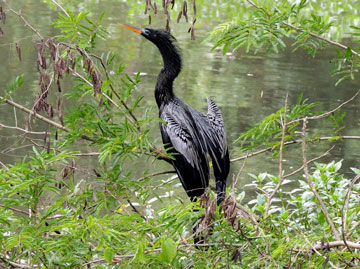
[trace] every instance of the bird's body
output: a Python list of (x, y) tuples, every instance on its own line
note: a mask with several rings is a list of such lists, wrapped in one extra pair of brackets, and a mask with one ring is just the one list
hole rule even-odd
[(209, 156), (211, 157), (216, 183), (217, 200), (218, 204), (224, 200), (226, 183), (226, 179), (229, 172), (230, 164), (223, 119), (220, 110), (214, 102), (209, 98), (207, 98), (208, 106), (208, 110), (207, 114), (200, 112), (186, 104), (173, 93), (173, 81), (177, 77), (181, 70), (181, 57), (174, 37), (164, 30), (146, 29), (142, 30), (128, 25), (122, 25), (140, 34), (152, 42), (158, 47), (163, 59), (164, 65), (158, 76), (155, 88), (155, 97), (159, 110), (159, 116), (162, 121), (160, 128), (163, 142), (168, 152), (173, 153), (174, 158), (171, 162), (176, 171), (185, 190), (190, 198), (193, 199), (202, 195), (209, 184)]

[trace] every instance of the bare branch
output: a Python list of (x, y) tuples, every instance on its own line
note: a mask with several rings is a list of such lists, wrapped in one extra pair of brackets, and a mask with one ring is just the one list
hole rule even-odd
[[(352, 101), (353, 100), (359, 95), (360, 91), (359, 89), (354, 96), (353, 96), (348, 100), (344, 102), (334, 109), (325, 113), (315, 116), (307, 117), (307, 120), (311, 120), (318, 119), (326, 117), (335, 112), (345, 105)], [(299, 122), (303, 120), (303, 118), (302, 118), (300, 119), (299, 119), (292, 121), (288, 123), (289, 125), (294, 123)]]
[[(228, 246), (238, 247), (242, 247), (245, 245), (243, 244), (239, 244), (219, 243), (204, 243), (202, 244), (198, 243), (196, 244), (181, 244), (176, 248), (193, 247), (212, 247), (221, 245)], [(113, 262), (121, 262), (123, 258), (124, 259), (128, 258), (132, 258), (136, 256), (136, 254), (130, 254), (126, 255), (115, 255), (113, 259)], [(97, 259), (99, 260), (95, 260), (82, 264), (82, 267), (87, 267), (85, 266), (90, 265), (96, 263), (106, 262), (106, 260), (104, 259)], [(148, 253), (161, 252), (162, 250), (161, 248), (157, 248), (157, 249), (148, 250), (143, 253)]]
[(270, 207), (272, 198), (273, 198), (279, 189), (282, 183), (284, 178), (283, 175), (283, 149), (285, 140), (286, 130), (286, 120), (287, 106), (288, 94), (287, 92), (285, 99), (284, 114), (280, 113), (282, 128), (282, 135), (279, 152), (279, 180), (276, 186), (271, 194), (267, 196), (266, 208), (264, 214), (265, 218), (268, 214)]
[(61, 9), (64, 14), (68, 17), (69, 17), (69, 15), (65, 9), (57, 2), (54, 0), (51, 1), (57, 6), (57, 7)]
[(299, 172), (304, 169), (304, 166), (309, 164), (328, 155), (331, 150), (334, 149), (335, 146), (332, 146), (331, 148), (321, 155), (310, 160), (308, 160), (306, 164), (301, 164), (303, 165), (299, 168), (288, 174), (283, 177), (286, 178), (287, 178)]
[(35, 29), (32, 25), (30, 25), (21, 13), (20, 11), (18, 12), (17, 12), (13, 9), (10, 6), (7, 2), (6, 0), (2, 0), (3, 3), (8, 7), (9, 11), (10, 11), (20, 18), (28, 28), (32, 30), (41, 40), (44, 40), (44, 38), (40, 33), (39, 31)]
[[(12, 101), (1, 96), (0, 97), (0, 101), (4, 101), (4, 102), (17, 108), (25, 112), (30, 114), (39, 119), (53, 126), (66, 132), (70, 132), (71, 131), (67, 128), (58, 123), (47, 118), (27, 108), (19, 104)], [(89, 137), (85, 135), (81, 135), (80, 137), (86, 140), (94, 142), (96, 141), (96, 139)]]
[(306, 116), (303, 120), (303, 124), (302, 135), (303, 136), (302, 143), (302, 149), (303, 161), (304, 171), (307, 182), (315, 196), (320, 205), (321, 209), (327, 220), (336, 239), (337, 240), (341, 240), (340, 236), (335, 226), (333, 221), (330, 216), (327, 210), (323, 201), (318, 193), (315, 188), (313, 184), (308, 170), (306, 154), (306, 126), (307, 120)]
[(0, 126), (1, 128), (12, 129), (18, 130), (26, 134), (42, 135), (43, 135), (47, 132), (40, 132), (30, 131), (23, 129), (19, 127), (13, 126), (8, 126), (0, 123)]
[[(246, 155), (239, 157), (231, 159), (230, 162), (234, 162), (246, 159), (247, 158), (253, 157), (260, 154), (273, 151), (274, 149), (274, 147), (270, 147), (263, 149), (253, 153), (247, 153)], [(328, 137), (320, 137), (309, 140), (308, 141), (308, 142), (325, 141), (337, 139), (360, 139), (360, 136), (330, 136)], [(297, 143), (302, 143), (302, 140), (300, 139), (298, 140), (294, 140), (285, 142), (284, 144), (285, 146), (299, 144)]]
[(169, 171), (165, 171), (157, 172), (150, 174), (147, 175), (143, 177), (136, 180), (137, 181), (142, 181), (148, 178), (160, 175), (167, 174), (173, 174), (177, 172), (173, 170)]
[[(353, 187), (356, 182), (360, 177), (360, 175), (356, 175), (352, 181), (349, 187), (343, 203), (342, 214), (342, 235), (343, 241), (346, 246), (350, 252), (352, 252), (348, 244), (347, 245), (346, 235), (346, 231), (347, 227), (346, 226), (348, 211), (350, 200), (351, 192)], [(344, 211), (345, 209), (345, 213)]]
[(6, 208), (18, 213), (19, 213), (29, 216), (29, 213), (25, 211), (12, 207), (7, 206), (2, 204), (0, 204), (0, 207)]

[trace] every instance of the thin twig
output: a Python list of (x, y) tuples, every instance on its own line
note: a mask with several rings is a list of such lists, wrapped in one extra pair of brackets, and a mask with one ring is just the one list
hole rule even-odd
[(8, 170), (10, 169), (5, 165), (5, 164), (0, 161), (0, 165), (1, 165)]
[[(320, 250), (328, 248), (339, 247), (341, 246), (345, 246), (345, 244), (343, 240), (336, 240), (338, 241), (329, 242), (323, 245), (318, 245), (313, 247), (313, 249)], [(347, 241), (348, 246), (355, 249), (360, 249), (360, 244), (358, 243)]]
[[(329, 152), (333, 149), (334, 149), (335, 146), (332, 146), (331, 148), (321, 155), (312, 159), (307, 161), (306, 165), (307, 165), (315, 161), (324, 157), (329, 154)], [(299, 172), (304, 169), (305, 164), (302, 164), (302, 166), (290, 173), (284, 176), (284, 178), (287, 178)]]
[(61, 9), (64, 14), (68, 17), (69, 17), (69, 15), (67, 11), (58, 3), (54, 0), (51, 1), (57, 6), (57, 7)]
[(286, 118), (288, 94), (287, 92), (285, 99), (284, 114), (280, 113), (282, 128), (282, 135), (279, 152), (279, 180), (276, 186), (272, 192), (267, 198), (266, 207), (264, 215), (266, 217), (268, 214), (270, 208), (271, 202), (273, 198), (279, 189), (282, 183), (284, 178), (283, 175), (283, 149), (285, 140), (286, 130)]
[(2, 0), (3, 3), (8, 7), (9, 11), (10, 11), (20, 18), (24, 23), (25, 25), (26, 26), (32, 30), (34, 32), (35, 32), (38, 37), (42, 40), (44, 40), (44, 38), (40, 33), (39, 31), (35, 29), (32, 25), (30, 25), (27, 21), (22, 15), (20, 11), (18, 12), (17, 13), (14, 9), (13, 10), (7, 2), (6, 0)]
[(12, 207), (7, 206), (2, 204), (0, 204), (0, 207), (6, 208), (18, 213), (19, 213), (29, 216), (28, 212)]
[[(122, 99), (115, 89), (113, 87), (112, 83), (109, 84), (111, 90), (119, 100), (124, 107), (136, 123), (138, 121), (136, 117), (132, 112), (127, 105)], [(104, 70), (107, 80), (111, 81), (110, 80), (110, 76), (109, 78), (108, 72), (106, 66), (101, 57), (98, 56), (93, 54), (88, 54), (93, 57), (94, 57), (99, 60)], [(140, 128), (138, 125), (138, 130), (140, 130)]]
[(155, 173), (149, 174), (143, 177), (136, 180), (137, 181), (142, 181), (148, 178), (160, 175), (167, 174), (173, 174), (177, 172), (173, 170), (168, 170), (170, 171), (153, 172)]
[(43, 135), (47, 132), (40, 132), (30, 131), (23, 129), (19, 127), (13, 126), (8, 126), (0, 123), (0, 126), (1, 128), (12, 129), (18, 130), (25, 133), (26, 134), (42, 135)]
[[(244, 244), (239, 244), (219, 243), (211, 243), (205, 244), (207, 243), (202, 244), (198, 243), (199, 244), (181, 244), (176, 248), (193, 247), (212, 247), (221, 245), (238, 247), (242, 247), (243, 245)], [(130, 254), (126, 255), (115, 255), (113, 259), (113, 262), (121, 262), (123, 258), (124, 259), (128, 258), (132, 258), (136, 256), (136, 254)], [(96, 263), (106, 262), (106, 259), (100, 259), (96, 260), (90, 261), (89, 262), (82, 264), (82, 267)], [(149, 253), (160, 252), (163, 250), (160, 248), (156, 248), (158, 249), (148, 250), (144, 252), (145, 254)]]
[[(231, 159), (230, 162), (234, 162), (246, 159), (247, 158), (253, 157), (260, 154), (273, 151), (275, 147), (271, 146), (253, 153), (247, 153), (246, 155), (239, 157)], [(333, 140), (334, 138), (339, 139), (360, 139), (360, 136), (330, 136), (328, 137), (320, 137), (309, 140), (307, 141), (309, 142), (324, 141)], [(302, 140), (300, 139), (298, 140), (294, 140), (288, 141), (284, 143), (285, 146), (292, 145), (300, 143), (302, 143)]]
[[(32, 115), (37, 118), (53, 126), (66, 132), (71, 132), (71, 130), (54, 121), (51, 120), (31, 110), (19, 104), (12, 101), (1, 96), (0, 97), (0, 101), (4, 101), (4, 102), (17, 108)], [(95, 139), (85, 135), (81, 135), (80, 137), (86, 140), (94, 142), (97, 140)]]
[[(352, 101), (353, 100), (359, 95), (360, 91), (360, 90), (358, 90), (355, 95), (351, 97), (351, 98), (344, 102), (334, 109), (332, 109), (332, 110), (322, 114), (314, 116), (311, 116), (307, 117), (307, 120), (311, 120), (318, 119), (326, 117), (335, 112), (345, 105)], [(294, 120), (288, 123), (288, 125), (290, 125), (294, 123), (299, 122), (303, 120), (303, 118), (295, 120)]]
[(138, 211), (137, 209), (128, 198), (127, 201), (133, 210), (135, 212), (140, 216), (146, 221), (147, 221), (147, 218)]
[[(13, 262), (8, 260), (4, 257), (0, 256), (0, 259), (4, 261), (4, 262), (9, 264), (13, 267), (9, 267), (11, 268), (15, 267), (16, 268), (23, 268), (28, 269), (32, 269), (35, 267), (31, 267), (23, 264)], [(36, 266), (35, 268), (37, 268)]]
[[(356, 182), (360, 177), (360, 175), (356, 175), (353, 180), (352, 180), (347, 192), (347, 193), (344, 199), (342, 211), (341, 210), (342, 216), (342, 235), (343, 241), (350, 253), (352, 253), (352, 251), (347, 243), (346, 236), (346, 232), (347, 226), (346, 228), (347, 217), (350, 200), (351, 192), (353, 187)], [(345, 209), (345, 213), (344, 211)]]
[(327, 220), (336, 239), (337, 240), (341, 240), (340, 236), (335, 226), (333, 221), (330, 216), (327, 210), (323, 201), (318, 193), (315, 188), (313, 184), (308, 170), (306, 154), (306, 127), (307, 119), (306, 116), (303, 120), (302, 137), (303, 135), (302, 144), (302, 153), (303, 157), (304, 171), (307, 182), (315, 196), (320, 205), (321, 209)]

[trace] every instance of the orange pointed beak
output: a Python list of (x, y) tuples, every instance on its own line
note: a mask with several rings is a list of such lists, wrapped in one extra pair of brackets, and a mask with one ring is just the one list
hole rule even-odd
[(141, 32), (143, 31), (139, 28), (135, 27), (125, 24), (120, 23), (121, 26), (126, 28), (130, 30), (139, 34), (143, 33)]

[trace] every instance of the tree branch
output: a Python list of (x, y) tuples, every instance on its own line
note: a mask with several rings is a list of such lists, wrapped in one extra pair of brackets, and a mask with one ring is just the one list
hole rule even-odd
[(281, 113), (280, 113), (282, 128), (282, 135), (279, 152), (279, 180), (276, 186), (270, 195), (267, 196), (267, 200), (266, 205), (264, 216), (266, 217), (268, 214), (270, 207), (272, 198), (273, 198), (279, 189), (282, 183), (284, 178), (283, 175), (283, 150), (286, 132), (286, 118), (287, 106), (288, 94), (287, 92), (285, 99), (285, 104), (283, 117)]
[[(338, 47), (342, 49), (346, 49), (349, 47), (338, 42), (333, 41), (329, 39), (327, 39), (311, 32), (308, 32), (311, 37), (312, 36), (314, 38), (319, 39), (326, 42), (331, 45)], [(308, 31), (306, 31), (295, 26), (291, 24), (284, 21), (282, 21), (283, 24), (292, 29), (299, 32), (306, 32)], [(260, 7), (250, 0), (247, 0), (248, 3), (254, 7), (258, 9), (260, 9)], [(355, 50), (351, 49), (352, 53), (357, 56), (360, 57), (360, 53), (356, 52)]]
[(305, 176), (308, 183), (317, 200), (319, 203), (323, 213), (325, 216), (336, 239), (337, 240), (341, 240), (340, 236), (335, 226), (333, 221), (330, 216), (327, 210), (323, 201), (318, 193), (315, 188), (313, 184), (308, 170), (306, 154), (306, 125), (307, 119), (306, 116), (303, 120), (302, 137), (303, 135), (302, 143), (302, 147), (303, 163)]
[[(311, 116), (307, 117), (307, 120), (311, 120), (318, 119), (326, 117), (335, 112), (345, 105), (352, 101), (353, 100), (359, 95), (360, 91), (360, 90), (358, 90), (355, 95), (354, 95), (349, 99), (341, 104), (339, 106), (332, 110), (319, 115), (313, 116)], [(288, 123), (289, 125), (294, 123), (299, 122), (303, 120), (303, 118), (302, 118), (300, 119), (299, 119), (292, 121)]]
[(22, 15), (20, 11), (18, 12), (17, 13), (14, 9), (13, 10), (7, 2), (6, 0), (2, 0), (3, 3), (8, 7), (9, 11), (10, 11), (20, 18), (24, 23), (25, 25), (26, 26), (34, 32), (35, 32), (38, 37), (42, 40), (44, 40), (44, 38), (40, 33), (39, 31), (35, 29), (32, 25), (30, 25), (27, 21)]
[(0, 126), (1, 128), (12, 129), (18, 130), (26, 134), (42, 135), (46, 134), (46, 132), (40, 132), (30, 131), (23, 129), (19, 127), (13, 126), (8, 126), (0, 123)]
[[(71, 132), (71, 130), (54, 121), (51, 120), (21, 105), (12, 101), (1, 96), (0, 97), (0, 101), (4, 101), (4, 102), (17, 108), (49, 124), (53, 126), (66, 132)], [(80, 137), (84, 139), (89, 141), (94, 142), (97, 140), (95, 139), (85, 135), (81, 135)]]
[[(360, 175), (356, 175), (353, 180), (352, 180), (347, 192), (347, 193), (344, 199), (342, 211), (341, 210), (342, 216), (342, 235), (343, 241), (346, 246), (350, 252), (352, 252), (348, 244), (347, 245), (346, 234), (346, 228), (347, 230), (346, 224), (348, 211), (349, 207), (351, 192), (353, 187), (356, 182), (360, 177)], [(345, 209), (345, 213), (344, 211)]]
[[(234, 162), (246, 159), (247, 158), (253, 157), (260, 154), (273, 151), (274, 149), (274, 147), (269, 147), (264, 149), (263, 149), (253, 153), (249, 153), (243, 156), (231, 159), (230, 162)], [(307, 142), (326, 141), (336, 139), (360, 139), (360, 136), (334, 136), (330, 137), (320, 137), (313, 139)], [(292, 145), (300, 143), (302, 143), (302, 141), (300, 138), (299, 140), (295, 140), (284, 142), (284, 144), (285, 146)]]

